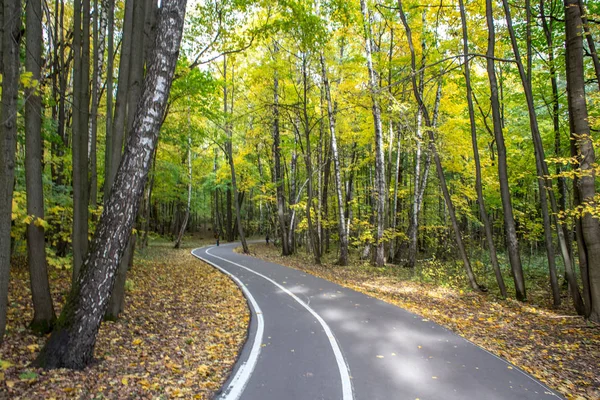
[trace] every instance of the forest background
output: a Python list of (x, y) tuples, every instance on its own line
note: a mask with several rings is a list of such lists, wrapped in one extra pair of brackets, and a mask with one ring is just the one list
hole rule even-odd
[[(122, 311), (128, 272), (136, 250), (143, 249), (154, 236), (169, 237), (178, 247), (188, 232), (240, 241), (247, 253), (246, 237), (270, 235), (284, 256), (306, 251), (316, 265), (333, 253), (340, 267), (361, 259), (377, 267), (405, 268), (420, 279), (522, 301), (532, 297), (557, 307), (564, 303), (594, 324), (600, 322), (600, 235), (596, 152), (599, 145), (600, 64), (596, 50), (599, 33), (600, 3), (570, 0), (504, 1), (294, 1), (208, 0), (188, 5), (180, 54), (134, 228), (118, 271), (105, 317), (116, 319)], [(116, 176), (153, 52), (159, 3), (151, 0), (56, 2), (2, 0), (2, 99), (0, 269), (0, 336), (5, 330), (10, 265), (29, 265), (34, 311), (32, 330), (49, 333), (56, 321), (47, 275), (55, 270), (70, 269), (75, 283)]]

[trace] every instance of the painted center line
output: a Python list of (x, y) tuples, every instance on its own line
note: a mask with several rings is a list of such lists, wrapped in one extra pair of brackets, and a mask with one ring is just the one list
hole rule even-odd
[[(322, 327), (327, 337), (335, 357), (340, 376), (342, 387), (342, 400), (354, 400), (349, 369), (338, 343), (332, 331), (329, 326), (317, 312), (293, 293), (272, 279), (247, 267), (216, 255), (210, 253), (214, 246), (206, 249), (206, 254), (248, 271), (264, 279), (272, 284), (288, 295), (310, 313), (312, 314)], [(234, 278), (240, 284), (243, 289), (245, 294), (249, 295), (249, 299), (253, 299), (248, 290), (234, 275), (217, 266), (213, 263), (201, 257), (194, 254), (197, 257), (218, 268)], [(237, 400), (243, 388), (239, 391), (238, 397), (226, 397), (222, 400)], [(245, 386), (255, 366), (248, 370), (248, 375), (244, 384)], [(231, 387), (240, 371), (238, 369), (238, 373), (227, 388), (227, 391)], [(262, 320), (262, 315), (258, 314), (260, 309), (253, 305), (258, 315)], [(260, 341), (254, 341), (253, 349), (258, 342), (260, 348)], [(258, 357), (258, 351), (255, 356)]]

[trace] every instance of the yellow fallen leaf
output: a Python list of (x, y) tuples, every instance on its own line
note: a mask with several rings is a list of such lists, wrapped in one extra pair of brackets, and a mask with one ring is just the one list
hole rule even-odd
[(8, 388), (13, 388), (15, 384), (15, 381), (8, 381), (7, 380), (6, 385)]
[(140, 339), (136, 339), (132, 341), (132, 345), (136, 346), (142, 343), (142, 340)]
[(39, 349), (39, 345), (37, 344), (30, 344), (32, 345), (28, 345), (27, 348), (28, 350), (29, 348), (30, 352), (34, 352)]
[(123, 377), (121, 381), (122, 383), (122, 384), (127, 386), (128, 384), (128, 379), (129, 378), (125, 377), (124, 378)]
[(4, 360), (0, 360), (0, 369), (5, 370), (13, 366), (13, 364), (9, 362)]
[(384, 358), (384, 356), (382, 355), (378, 355), (375, 357), (380, 358)]

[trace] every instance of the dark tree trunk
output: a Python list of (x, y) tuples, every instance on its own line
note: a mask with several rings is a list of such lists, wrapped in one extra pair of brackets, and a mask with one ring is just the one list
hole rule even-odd
[(108, 199), (113, 181), (110, 177), (112, 173), (112, 164), (113, 148), (114, 144), (113, 139), (113, 81), (114, 59), (114, 0), (106, 0), (103, 4), (108, 8), (107, 13), (108, 13), (107, 54), (106, 94), (106, 135), (105, 158), (105, 180), (103, 190), (103, 198), (105, 202)]
[(422, 112), (430, 142), (430, 151), (432, 152), (440, 185), (452, 224), (454, 234), (459, 253), (461, 256), (470, 285), (473, 290), (481, 291), (481, 289), (477, 282), (464, 246), (461, 233), (456, 216), (454, 207), (446, 182), (440, 158), (435, 143), (435, 139), (433, 131), (434, 126), (427, 109), (420, 94), (415, 74), (416, 66), (415, 54), (411, 30), (402, 7), (402, 1), (398, 0), (399, 11), (401, 19), (406, 31), (411, 56), (412, 82), (413, 92), (418, 105)]
[[(276, 187), (277, 207), (277, 213), (281, 232), (282, 254), (286, 256), (291, 254), (290, 247), (288, 241), (288, 231), (286, 226), (285, 209), (285, 198), (283, 176), (281, 169), (280, 138), (279, 96), (279, 82), (278, 71), (274, 70), (274, 86), (273, 123), (273, 139), (272, 150), (274, 163), (273, 172), (273, 181)], [(276, 57), (279, 51), (278, 44), (274, 42), (273, 56)], [(290, 235), (294, 233), (289, 232)]]
[(77, 281), (79, 272), (88, 247), (88, 154), (89, 82), (89, 42), (90, 0), (83, 0), (82, 2), (76, 1), (74, 5), (74, 36), (73, 40), (74, 58), (73, 81), (73, 104), (77, 105), (73, 110), (72, 138), (73, 178), (73, 230), (72, 235), (73, 257), (73, 284)]
[(580, 259), (580, 269), (588, 302), (586, 311), (588, 318), (596, 323), (600, 323), (600, 225), (597, 218), (593, 216), (591, 212), (586, 211), (586, 207), (597, 208), (595, 200), (595, 154), (589, 124), (585, 88), (583, 56), (583, 38), (581, 14), (578, 0), (565, 0), (566, 56), (567, 88), (572, 150), (579, 163), (579, 175), (574, 182), (574, 188), (579, 204), (574, 204), (583, 206), (582, 215), (577, 219), (578, 243)]
[[(556, 269), (552, 230), (549, 210), (548, 205), (548, 193), (554, 205), (555, 204), (554, 195), (552, 188), (552, 184), (549, 179), (545, 179), (548, 175), (548, 170), (545, 159), (545, 154), (539, 129), (531, 85), (531, 69), (527, 74), (521, 60), (519, 49), (513, 27), (511, 13), (507, 0), (503, 0), (503, 4), (506, 17), (508, 31), (510, 36), (513, 50), (526, 98), (530, 121), (530, 127), (534, 146), (534, 150), (536, 162), (536, 168), (538, 176), (537, 180), (541, 206), (545, 244), (548, 262), (550, 281), (553, 297), (553, 302), (555, 307), (559, 307), (561, 300), (560, 295), (560, 291)], [(556, 225), (560, 241), (564, 243), (563, 233), (558, 221)], [(562, 256), (568, 269), (570, 262), (568, 254)], [(531, 68), (531, 62), (530, 55), (528, 52), (528, 68)]]
[(464, 0), (459, 0), (459, 4), (461, 15), (463, 42), (463, 46), (466, 89), (469, 113), (472, 145), (474, 154), (475, 169), (476, 175), (476, 184), (475, 182), (480, 217), (483, 224), (491, 262), (502, 297), (506, 298), (507, 294), (505, 284), (500, 269), (491, 226), (485, 206), (482, 187), (481, 165), (480, 161), (477, 138), (477, 133), (470, 75), (469, 47), (468, 42), (468, 34), (464, 4)]
[[(26, 172), (27, 214), (31, 220), (27, 227), (27, 249), (34, 314), (31, 329), (39, 333), (46, 333), (50, 331), (56, 318), (48, 281), (44, 227), (40, 222), (44, 217), (44, 194), (42, 180), (42, 108), (39, 88), (26, 88), (26, 99), (25, 112), (26, 158), (25, 162)], [(42, 48), (42, 11), (41, 0), (28, 0), (26, 6), (26, 70), (32, 74), (32, 78), (41, 83)]]
[(135, 114), (134, 124), (115, 180), (114, 187), (104, 209), (92, 242), (91, 250), (82, 266), (81, 273), (68, 298), (56, 328), (36, 360), (36, 365), (48, 368), (63, 368), (82, 369), (92, 361), (96, 338), (115, 278), (115, 274), (131, 233), (147, 177), (148, 171), (162, 121), (178, 56), (183, 27), (186, 0), (164, 0), (162, 4), (158, 21), (155, 50), (144, 84), (141, 98)]
[(125, 126), (130, 73), (133, 26), (134, 0), (125, 0), (125, 6), (122, 36), (122, 40), (116, 98), (112, 130), (112, 134), (110, 162), (107, 168), (107, 173), (105, 183), (105, 192), (108, 188), (108, 194), (109, 196), (121, 159)]
[(0, 112), (0, 343), (3, 339), (6, 325), (8, 287), (10, 271), (11, 239), (11, 217), (15, 167), (15, 160), (17, 137), (17, 106), (20, 62), (19, 53), (19, 45), (21, 37), (21, 0), (2, 0), (3, 11), (2, 62), (2, 90)]
[(518, 240), (510, 195), (510, 191), (508, 180), (506, 150), (502, 128), (502, 118), (500, 109), (500, 105), (494, 59), (495, 55), (495, 31), (492, 4), (492, 0), (486, 0), (486, 14), (488, 29), (487, 69), (490, 84), (491, 98), (491, 105), (493, 117), (493, 129), (495, 137), (498, 155), (498, 169), (501, 197), (503, 208), (507, 246), (515, 287), (517, 300), (526, 301), (526, 292)]

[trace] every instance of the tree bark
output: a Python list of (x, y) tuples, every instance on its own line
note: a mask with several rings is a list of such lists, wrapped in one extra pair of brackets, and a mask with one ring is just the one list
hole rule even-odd
[(227, 56), (224, 54), (224, 71), (223, 76), (225, 83), (223, 100), (224, 98), (224, 112), (225, 116), (228, 120), (225, 123), (226, 134), (227, 138), (226, 147), (227, 154), (226, 154), (230, 168), (231, 178), (231, 183), (233, 194), (233, 200), (235, 204), (236, 222), (238, 232), (244, 253), (249, 255), (249, 249), (246, 240), (244, 230), (241, 219), (241, 201), (237, 185), (237, 181), (234, 161), (233, 159), (232, 136), (232, 128), (228, 113), (233, 113), (233, 97), (234, 95), (232, 87), (231, 100), (231, 108), (228, 110), (228, 99), (227, 76)]
[(507, 298), (507, 290), (500, 269), (491, 226), (486, 209), (483, 195), (481, 167), (477, 138), (477, 132), (472, 94), (472, 89), (470, 75), (470, 68), (468, 34), (465, 9), (464, 4), (464, 0), (459, 0), (462, 28), (463, 50), (464, 57), (463, 58), (466, 89), (470, 124), (471, 136), (474, 158), (476, 177), (476, 182), (475, 184), (480, 217), (483, 224), (491, 262), (500, 292), (503, 298)]
[(596, 323), (600, 323), (600, 225), (597, 218), (589, 210), (597, 207), (595, 200), (595, 154), (589, 124), (585, 88), (583, 56), (583, 39), (581, 11), (577, 0), (564, 0), (565, 9), (567, 93), (571, 133), (571, 140), (579, 165), (578, 177), (574, 182), (579, 203), (574, 206), (582, 206), (582, 214), (576, 221), (581, 237), (578, 241), (580, 257), (580, 267), (583, 280), (588, 282), (587, 288), (589, 301), (587, 317)]
[[(274, 82), (273, 125), (273, 139), (272, 150), (274, 162), (273, 180), (276, 187), (277, 207), (277, 212), (281, 233), (282, 255), (286, 256), (291, 255), (288, 239), (288, 231), (286, 226), (285, 209), (285, 200), (283, 176), (281, 169), (280, 140), (280, 135), (279, 96), (279, 78), (277, 69), (275, 69), (273, 78)], [(277, 62), (277, 55), (279, 52), (279, 46), (275, 40), (272, 47), (274, 47), (273, 54), (274, 61)]]
[(419, 107), (422, 111), (430, 142), (430, 151), (432, 152), (440, 185), (447, 209), (452, 223), (455, 239), (471, 288), (477, 291), (481, 291), (482, 289), (477, 282), (464, 246), (454, 207), (446, 182), (442, 165), (435, 143), (435, 137), (433, 132), (434, 126), (427, 109), (420, 94), (416, 78), (416, 60), (414, 47), (412, 39), (412, 33), (402, 6), (402, 1), (398, 0), (398, 6), (401, 19), (406, 31), (411, 56), (412, 82), (413, 92)]
[(376, 201), (377, 224), (375, 265), (382, 266), (385, 264), (384, 233), (386, 194), (383, 135), (381, 117), (381, 111), (377, 94), (377, 81), (372, 59), (372, 37), (367, 6), (365, 0), (360, 1), (364, 34), (366, 46), (365, 46), (367, 65), (369, 76), (369, 87), (372, 103), (372, 112), (374, 121), (375, 139), (375, 183), (377, 196)]
[(126, 118), (127, 102), (129, 88), (129, 84), (133, 28), (134, 8), (134, 0), (126, 0), (125, 4), (124, 19), (122, 33), (122, 39), (117, 88), (115, 108), (113, 118), (111, 151), (110, 170), (106, 176), (105, 187), (105, 191), (108, 187), (109, 196), (118, 169), (121, 161), (123, 143)]
[(83, 265), (80, 276), (68, 298), (57, 326), (36, 360), (36, 365), (48, 368), (63, 368), (82, 369), (92, 361), (96, 338), (115, 278), (115, 274), (132, 229), (140, 202), (167, 101), (176, 65), (182, 35), (186, 0), (164, 0), (160, 11), (155, 47), (150, 68), (145, 80), (141, 99), (136, 111), (134, 124), (111, 193), (96, 230), (90, 252)]
[[(562, 253), (564, 263), (567, 270), (571, 269), (571, 262), (563, 231), (557, 216), (557, 207), (551, 180), (549, 177), (549, 170), (545, 160), (545, 154), (537, 120), (531, 84), (530, 76), (526, 74), (520, 56), (515, 34), (513, 29), (510, 9), (507, 0), (503, 0), (503, 4), (506, 16), (507, 25), (517, 65), (526, 97), (530, 120), (530, 127), (532, 135), (536, 160), (536, 165), (538, 176), (538, 183), (543, 220), (545, 243), (548, 259), (548, 263), (550, 275), (550, 282), (553, 294), (554, 306), (558, 307), (561, 301), (560, 296), (560, 291), (554, 257), (553, 236), (552, 231), (550, 214), (548, 208), (548, 195), (555, 218), (557, 235)], [(578, 312), (583, 313), (583, 306), (577, 290), (574, 296), (575, 306)], [(576, 282), (572, 282), (576, 288)]]
[(77, 281), (79, 272), (88, 247), (88, 146), (89, 91), (88, 87), (89, 79), (89, 18), (90, 4), (89, 0), (83, 0), (82, 2), (76, 1), (74, 5), (74, 14), (73, 19), (74, 23), (73, 38), (74, 59), (73, 80), (73, 112), (72, 135), (73, 197), (73, 228), (72, 235), (73, 257), (73, 282)]
[(21, 37), (21, 0), (2, 0), (3, 9), (2, 66), (2, 90), (0, 112), (0, 343), (5, 333), (8, 296), (8, 287), (10, 272), (11, 242), (11, 222), (17, 136), (17, 107), (20, 63), (19, 52), (19, 45)]
[(510, 195), (510, 191), (508, 180), (506, 150), (502, 128), (502, 119), (500, 109), (500, 103), (498, 95), (498, 86), (495, 68), (495, 31), (493, 15), (492, 0), (486, 0), (486, 15), (488, 30), (487, 68), (491, 94), (491, 104), (493, 119), (493, 129), (495, 137), (498, 155), (498, 170), (500, 186), (500, 191), (503, 208), (507, 246), (515, 287), (517, 300), (526, 301), (526, 292), (519, 247)]
[(107, 8), (108, 17), (107, 40), (108, 38), (107, 49), (107, 62), (106, 85), (106, 130), (105, 134), (106, 138), (105, 155), (105, 180), (103, 190), (103, 198), (105, 202), (108, 198), (112, 184), (110, 177), (112, 173), (112, 159), (114, 142), (113, 141), (113, 83), (114, 61), (114, 0), (104, 0), (102, 4)]
[(191, 112), (189, 106), (187, 115), (188, 121), (187, 153), (188, 186), (186, 208), (184, 217), (178, 233), (177, 239), (173, 247), (177, 249), (181, 247), (180, 246), (187, 227), (190, 214), (191, 205), (192, 185), (192, 161), (191, 148), (192, 144), (191, 135)]
[(26, 142), (25, 146), (26, 158), (25, 162), (27, 202), (27, 215), (31, 220), (27, 227), (27, 249), (34, 314), (31, 324), (32, 330), (39, 333), (46, 333), (51, 330), (56, 318), (49, 286), (45, 251), (44, 208), (44, 195), (42, 179), (42, 108), (40, 92), (41, 80), (42, 50), (42, 11), (41, 0), (29, 0), (26, 5), (26, 70), (32, 74), (32, 79), (36, 81), (37, 85), (26, 88), (25, 121), (25, 130)]
[(324, 89), (327, 105), (327, 112), (329, 127), (331, 138), (331, 156), (333, 160), (334, 168), (334, 173), (336, 189), (336, 196), (338, 207), (338, 219), (339, 217), (338, 231), (340, 239), (340, 252), (338, 260), (338, 264), (342, 266), (348, 265), (349, 250), (348, 235), (346, 228), (344, 201), (342, 187), (343, 183), (341, 177), (341, 167), (339, 157), (335, 127), (335, 119), (332, 102), (330, 86), (327, 74), (326, 62), (322, 51), (320, 57)]

